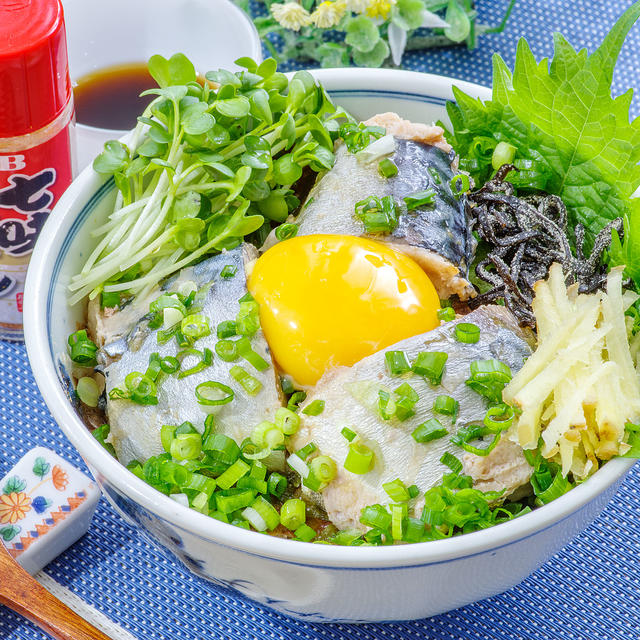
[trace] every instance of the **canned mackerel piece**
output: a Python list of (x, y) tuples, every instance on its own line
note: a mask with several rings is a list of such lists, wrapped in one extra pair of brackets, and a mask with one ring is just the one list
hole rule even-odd
[(60, 0), (0, 0), (0, 339), (23, 340), (22, 312), (24, 283), (29, 260), (39, 233), (57, 201), (72, 180), (72, 165), (74, 110), (69, 73), (63, 10)]

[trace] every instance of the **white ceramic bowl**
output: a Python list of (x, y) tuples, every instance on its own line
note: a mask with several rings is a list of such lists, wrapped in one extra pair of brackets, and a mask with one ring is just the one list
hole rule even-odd
[[(226, 585), (285, 614), (314, 621), (374, 621), (414, 619), (437, 614), (504, 591), (521, 581), (587, 526), (601, 512), (634, 462), (619, 458), (608, 463), (590, 479), (547, 506), (512, 521), (490, 529), (447, 540), (390, 547), (339, 547), (284, 540), (232, 527), (181, 506), (144, 483), (113, 459), (91, 436), (71, 406), (56, 360), (83, 312), (67, 307), (65, 287), (91, 248), (87, 231), (103, 219), (114, 192), (89, 168), (68, 189), (44, 227), (31, 260), (25, 295), (25, 332), (29, 356), (38, 385), (55, 419), (89, 465), (107, 498), (128, 521), (138, 524), (140, 530), (182, 560), (193, 572), (218, 584)], [(314, 72), (337, 101), (361, 118), (389, 109), (421, 122), (445, 117), (444, 101), (452, 98), (451, 87), (454, 82), (467, 92), (486, 99), (489, 89), (427, 74), (386, 70), (340, 69)]]
[[(258, 61), (262, 59), (261, 41), (253, 22), (239, 7), (229, 0), (63, 0), (67, 33), (70, 74), (73, 85), (81, 77), (104, 68), (135, 63), (146, 63), (152, 55), (159, 54), (168, 57), (177, 52), (182, 52), (190, 58), (198, 71), (205, 72), (214, 68), (235, 69), (234, 61), (243, 56), (251, 57)], [(120, 138), (126, 132), (81, 125), (77, 125), (78, 166), (83, 170), (102, 149), (104, 141)]]

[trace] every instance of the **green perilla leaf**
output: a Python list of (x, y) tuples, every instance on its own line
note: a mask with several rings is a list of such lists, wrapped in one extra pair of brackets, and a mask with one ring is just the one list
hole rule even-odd
[[(519, 42), (513, 74), (498, 55), (494, 56), (493, 99), (485, 103), (455, 91), (457, 103), (448, 107), (453, 126), (450, 141), (478, 183), (484, 182), (491, 174), (491, 155), (487, 151), (487, 139), (507, 142), (517, 147), (515, 166), (533, 166), (531, 187), (559, 195), (567, 205), (571, 227), (580, 222), (586, 226), (588, 242), (611, 220), (622, 215), (628, 217), (630, 234), (640, 233), (640, 220), (637, 206), (631, 197), (640, 184), (640, 119), (630, 122), (629, 109), (632, 91), (613, 99), (611, 92), (613, 71), (625, 37), (640, 15), (640, 2), (635, 2), (613, 27), (597, 50), (591, 56), (584, 50), (577, 51), (559, 34), (554, 35), (554, 55), (551, 61), (544, 59), (538, 63), (524, 38)], [(521, 177), (509, 176), (521, 187), (527, 187), (528, 173)], [(483, 153), (479, 153), (477, 139), (482, 139)]]

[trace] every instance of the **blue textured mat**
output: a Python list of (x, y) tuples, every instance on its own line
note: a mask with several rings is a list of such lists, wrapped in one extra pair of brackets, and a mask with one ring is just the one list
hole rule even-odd
[[(89, 534), (46, 569), (52, 576), (142, 640), (283, 639), (424, 640), (481, 639), (502, 640), (630, 640), (640, 638), (640, 469), (636, 467), (598, 521), (561, 553), (517, 587), (500, 596), (431, 619), (409, 623), (359, 626), (310, 624), (291, 620), (233, 594), (208, 585), (159, 553), (126, 524), (102, 500)], [(560, 29), (575, 46), (594, 48), (619, 14), (632, 3), (627, 1), (573, 0), (519, 0), (505, 34), (484, 37), (475, 53), (459, 48), (408, 55), (407, 68), (459, 77), (484, 84), (490, 84), (490, 58), (495, 49), (512, 65), (517, 37), (525, 35), (537, 56), (551, 54), (551, 30)], [(37, 444), (51, 448), (84, 469), (84, 464), (50, 417), (33, 380), (23, 346), (0, 342), (0, 477), (28, 450)], [(635, 28), (623, 50), (616, 75), (616, 89), (640, 84), (640, 27)], [(46, 637), (36, 628), (0, 606), (0, 640), (41, 640)], [(486, 22), (498, 23), (507, 0), (479, 0), (481, 18)]]

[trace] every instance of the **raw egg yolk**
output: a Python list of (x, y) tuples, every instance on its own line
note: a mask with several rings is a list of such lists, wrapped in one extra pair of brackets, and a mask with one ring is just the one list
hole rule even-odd
[(274, 357), (280, 368), (302, 386), (312, 385), (330, 368), (341, 365), (349, 367), (363, 358), (403, 339), (432, 330), (440, 324), (436, 313), (440, 307), (437, 293), (429, 278), (412, 259), (376, 241), (357, 237), (333, 235), (308, 235), (280, 242), (265, 252), (255, 263), (248, 282), (248, 289), (260, 305), (261, 325)]

